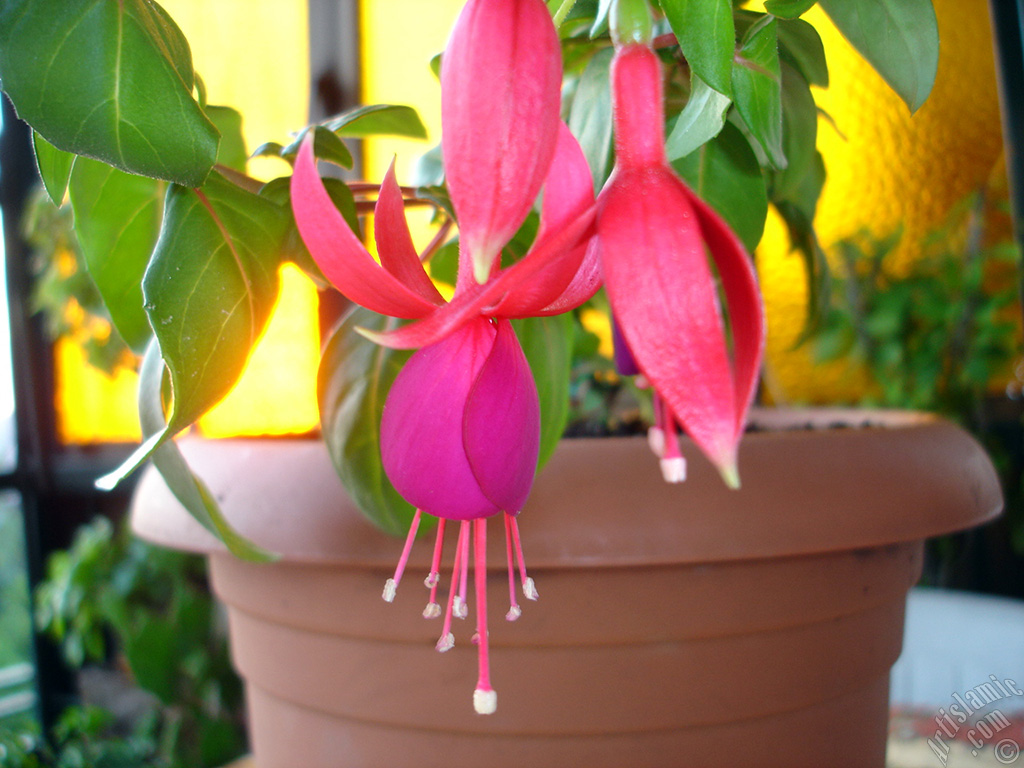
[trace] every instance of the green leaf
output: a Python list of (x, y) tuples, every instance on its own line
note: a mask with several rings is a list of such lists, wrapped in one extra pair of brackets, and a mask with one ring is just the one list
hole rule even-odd
[(357, 138), (378, 135), (387, 135), (426, 139), (428, 134), (417, 112), (411, 107), (399, 105), (378, 104), (358, 107), (348, 110), (324, 122), (322, 126), (342, 137)]
[(731, 74), (735, 45), (735, 30), (731, 0), (662, 0), (662, 7), (691, 70), (715, 90), (727, 96), (732, 96), (734, 85)]
[(164, 226), (143, 282), (145, 306), (170, 375), (174, 403), (169, 423), (172, 433), (186, 427), (225, 396), (238, 379), (268, 317), (277, 295), (278, 274), (287, 228), (287, 212), (271, 202), (238, 188), (215, 172), (200, 193), (177, 186), (168, 190)]
[(131, 173), (155, 177), (193, 187), (201, 186), (216, 159), (218, 132), (192, 97), (194, 77), (188, 43), (165, 11), (149, 0), (98, 2), (94, 0), (9, 0), (0, 7), (0, 79), (21, 117), (58, 149), (98, 159)]
[(612, 155), (612, 102), (609, 81), (610, 64), (614, 52), (610, 47), (597, 52), (587, 64), (579, 79), (569, 112), (567, 125), (579, 143), (590, 168), (596, 190), (600, 189), (610, 172)]
[(797, 18), (816, 4), (817, 0), (767, 0), (764, 4), (765, 10), (769, 13), (777, 17), (785, 19), (793, 19)]
[(746, 34), (733, 69), (732, 79), (734, 100), (740, 116), (772, 166), (778, 169), (785, 168), (786, 160), (782, 145), (782, 118), (780, 65), (777, 42), (777, 21), (772, 16), (765, 16), (750, 28)]
[(733, 125), (727, 124), (718, 137), (691, 154), (672, 163), (673, 167), (698, 195), (721, 215), (740, 238), (748, 250), (752, 252), (761, 238), (767, 213), (767, 198), (766, 185), (757, 158), (743, 134)]
[(242, 132), (242, 116), (238, 111), (230, 107), (222, 106), (207, 106), (205, 111), (208, 117), (213, 121), (221, 135), (221, 140), (218, 148), (217, 163), (228, 167), (241, 173), (245, 173), (248, 157)]
[(541, 422), (540, 451), (538, 461), (538, 470), (545, 465), (564, 434), (569, 414), (569, 394), (572, 354), (574, 342), (574, 323), (571, 314), (567, 313), (562, 315), (515, 320), (511, 321), (529, 364), (537, 386), (540, 404)]
[(794, 66), (811, 85), (828, 88), (829, 78), (824, 47), (818, 31), (810, 24), (800, 19), (780, 20), (777, 27), (780, 56)]
[(128, 174), (103, 163), (80, 156), (75, 162), (69, 185), (69, 196), (75, 216), (75, 229), (88, 270), (110, 314), (111, 320), (126, 343), (139, 354), (145, 351), (152, 333), (144, 308), (141, 282), (160, 232), (165, 184), (154, 179)]
[(589, 33), (590, 38), (593, 39), (606, 32), (608, 28), (609, 14), (613, 0), (599, 0), (598, 4)]
[(773, 197), (784, 198), (795, 196), (806, 174), (812, 171), (811, 167), (815, 159), (818, 116), (816, 105), (809, 86), (797, 70), (788, 64), (782, 64), (783, 145), (788, 167), (774, 175)]
[(314, 153), (316, 157), (350, 169), (353, 165), (353, 158), (347, 147), (337, 134), (322, 126), (318, 125), (304, 127), (286, 147), (276, 142), (267, 142), (256, 149), (252, 157), (273, 156), (280, 157), (293, 165), (303, 141), (311, 129), (314, 133)]
[(687, 103), (670, 130), (666, 143), (666, 153), (670, 162), (689, 154), (719, 134), (724, 125), (731, 100), (711, 88), (695, 74), (691, 74), (691, 92)]
[(142, 284), (145, 309), (167, 368), (173, 396), (166, 429), (147, 437), (140, 447), (117, 469), (96, 482), (98, 488), (109, 490), (130, 474), (170, 438), (195, 421), (228, 393), (243, 372), (249, 354), (262, 332), (278, 293), (278, 270), (287, 248), (288, 212), (273, 203), (236, 186), (215, 171), (201, 191), (173, 185), (167, 192), (162, 230)]
[[(226, 519), (206, 485), (193, 474), (174, 441), (166, 440), (151, 455), (154, 465), (173, 494), (192, 516), (226, 545), (231, 552), (242, 559), (260, 562), (276, 560), (275, 555), (259, 547), (237, 532)], [(167, 369), (156, 344), (152, 343), (140, 368), (139, 393), (139, 411), (141, 428), (147, 444), (160, 441), (169, 432), (164, 413), (164, 393)]]
[(325, 346), (318, 377), (318, 397), (323, 434), (330, 456), (345, 488), (368, 519), (387, 532), (400, 535), (408, 529), (415, 510), (396, 491), (384, 473), (380, 450), (380, 422), (386, 397), (394, 380), (411, 353), (387, 348), (373, 343), (356, 332), (357, 327), (385, 330), (395, 321), (362, 308), (356, 308), (345, 317)]
[(939, 49), (938, 27), (932, 0), (821, 0), (820, 5), (842, 33), (914, 112), (921, 106), (931, 91), (937, 73)]
[(33, 131), (32, 136), (37, 168), (48, 196), (55, 205), (60, 206), (63, 202), (66, 192), (71, 172), (76, 156), (58, 149), (48, 142), (37, 132)]

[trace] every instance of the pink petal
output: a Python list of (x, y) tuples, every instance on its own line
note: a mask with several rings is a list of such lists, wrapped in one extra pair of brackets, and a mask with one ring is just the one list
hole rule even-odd
[(739, 239), (717, 213), (687, 188), (703, 237), (714, 260), (726, 300), (732, 338), (736, 402), (737, 432), (740, 436), (745, 428), (746, 415), (755, 395), (764, 351), (766, 330), (764, 309), (752, 261)]
[(336, 288), (353, 301), (376, 312), (402, 318), (422, 317), (435, 309), (435, 305), (413, 291), (377, 263), (349, 227), (332, 202), (317, 173), (310, 134), (300, 148), (291, 182), (292, 206), (300, 235), (319, 267)]
[(467, 400), (495, 342), (496, 330), (488, 320), (481, 318), (436, 343), (420, 350), (409, 359), (391, 387), (381, 420), (381, 450), (384, 469), (397, 491), (411, 504), (431, 514), (449, 519), (466, 520), (495, 514), (501, 509), (484, 495), (467, 457), (464, 442), (464, 425)]
[(531, 488), (537, 465), (540, 435), (540, 413), (537, 389), (527, 361), (513, 329), (507, 320), (497, 322), (497, 336), (490, 354), (480, 370), (467, 402), (463, 427), (466, 454), (481, 489), (493, 504), (503, 510), (516, 513), (522, 509)]
[(486, 280), (501, 248), (509, 241), (527, 215), (539, 191), (554, 153), (559, 121), (561, 74), (560, 45), (544, 0), (469, 0), (460, 14), (442, 61), (442, 145), (448, 189), (459, 221), (461, 237), (469, 249), (478, 283)]
[(382, 266), (425, 300), (436, 305), (444, 304), (444, 300), (428, 276), (416, 252), (406, 218), (402, 193), (397, 183), (392, 160), (382, 183), (374, 214), (374, 234)]
[(457, 293), (449, 303), (436, 309), (421, 320), (390, 332), (382, 333), (359, 328), (361, 334), (377, 343), (393, 348), (410, 349), (434, 343), (480, 315), (495, 316), (490, 309), (510, 291), (525, 285), (552, 263), (567, 259), (573, 262), (573, 271), (582, 255), (582, 249), (569, 247), (582, 237), (592, 225), (597, 208), (590, 208), (569, 225), (532, 249), (524, 258), (509, 268), (502, 270), (486, 284), (473, 286)]
[(693, 439), (717, 465), (732, 466), (738, 437), (735, 388), (715, 284), (705, 253), (702, 234), (683, 184), (667, 167), (657, 166), (647, 169), (617, 170), (602, 195), (598, 225), (606, 287), (614, 314), (639, 367), (670, 406)]

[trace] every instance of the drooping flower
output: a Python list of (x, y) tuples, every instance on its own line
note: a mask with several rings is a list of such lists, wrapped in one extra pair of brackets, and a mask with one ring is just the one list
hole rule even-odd
[[(686, 472), (676, 439), (676, 425), (682, 426), (731, 486), (738, 485), (737, 448), (756, 386), (764, 343), (764, 314), (751, 260), (727, 224), (689, 189), (666, 161), (663, 133), (664, 122), (661, 65), (655, 53), (645, 44), (633, 41), (618, 45), (612, 65), (612, 81), (616, 159), (614, 171), (598, 198), (598, 234), (604, 280), (615, 320), (632, 362), (655, 391), (657, 426), (651, 444), (662, 457), (666, 480), (681, 481)], [(719, 299), (719, 281), (728, 313), (727, 329)]]
[[(537, 592), (526, 572), (516, 518), (532, 486), (539, 444), (539, 409), (535, 383), (508, 318), (560, 313), (583, 302), (597, 290), (601, 280), (592, 235), (595, 210), (591, 176), (580, 147), (558, 118), (561, 69), (558, 37), (542, 0), (469, 0), (458, 19), (442, 63), (443, 148), (447, 180), (460, 229), (460, 258), (455, 294), (446, 304), (429, 278), (413, 246), (392, 167), (383, 181), (375, 210), (375, 234), (381, 263), (375, 261), (335, 209), (317, 174), (310, 139), (300, 149), (292, 180), (292, 203), (301, 236), (327, 278), (348, 298), (376, 312), (417, 321), (385, 334), (364, 333), (369, 338), (396, 348), (419, 348), (396, 378), (385, 405), (381, 429), (382, 462), (391, 482), (417, 508), (397, 569), (385, 586), (384, 599), (394, 599), (423, 512), (440, 517), (431, 570), (425, 582), (431, 593), (423, 616), (432, 618), (443, 614), (437, 599), (445, 520), (460, 522), (444, 625), (437, 650), (452, 648), (451, 617), (465, 617), (469, 560), (473, 558), (479, 670), (473, 705), (480, 714), (494, 712), (497, 698), (490, 681), (486, 615), (486, 518), (504, 512), (511, 602), (506, 618), (513, 621), (521, 612), (515, 597), (514, 572), (518, 570), (524, 596), (536, 600)], [(537, 239), (527, 255), (510, 267), (500, 268), (499, 254), (526, 217), (542, 186), (545, 190)]]

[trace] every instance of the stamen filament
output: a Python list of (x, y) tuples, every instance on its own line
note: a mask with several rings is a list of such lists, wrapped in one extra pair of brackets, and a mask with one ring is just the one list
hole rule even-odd
[(397, 592), (397, 588), (406, 567), (419, 525), (421, 517), (421, 511), (418, 507), (414, 514), (404, 546), (393, 577), (386, 581), (382, 596), (385, 601), (390, 603), (393, 602)]
[(454, 636), (451, 630), (451, 626), (459, 574), (461, 569), (461, 561), (464, 555), (464, 541), (468, 540), (468, 522), (462, 522), (460, 526), (459, 534), (453, 563), (452, 576), (442, 632), (435, 649), (441, 652), (449, 651), (454, 645)]
[(528, 599), (536, 601), (539, 596), (534, 581), (527, 575), (526, 568), (518, 526), (517, 518), (513, 515), (509, 515), (510, 519), (510, 524), (518, 562), (523, 594)]
[(435, 618), (441, 615), (441, 608), (437, 601), (437, 593), (440, 580), (440, 563), (443, 551), (443, 543), (446, 519), (441, 517), (438, 522), (434, 549), (430, 571), (424, 582), (425, 586), (430, 589), (430, 596), (423, 613), (424, 618), (428, 619)]
[(669, 483), (682, 483), (686, 478), (686, 463), (680, 449), (678, 432), (676, 419), (667, 403), (663, 403), (665, 432), (665, 441), (664, 450), (660, 460), (660, 465), (664, 480)]
[(479, 714), (492, 714), (496, 711), (497, 695), (491, 686), (489, 672), (489, 644), (486, 614), (487, 610), (486, 581), (486, 518), (474, 520), (474, 541), (475, 547), (474, 570), (474, 582), (476, 601), (478, 647), (478, 662), (479, 676), (473, 699), (475, 711)]
[(454, 614), (457, 618), (464, 619), (468, 616), (467, 587), (470, 553), (470, 536), (469, 531), (470, 521), (462, 521), (460, 527), (459, 547), (461, 548), (460, 567), (460, 584), (454, 607)]
[(511, 517), (505, 512), (504, 519), (506, 549), (510, 604), (510, 608), (506, 615), (506, 621), (514, 621), (520, 617), (522, 612), (521, 608), (517, 602), (515, 586), (515, 569), (511, 529)]

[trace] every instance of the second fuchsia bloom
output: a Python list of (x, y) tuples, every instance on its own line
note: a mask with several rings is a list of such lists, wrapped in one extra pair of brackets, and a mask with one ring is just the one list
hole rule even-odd
[[(667, 163), (664, 149), (662, 71), (657, 55), (644, 44), (629, 43), (618, 48), (612, 65), (616, 166), (598, 199), (598, 227), (603, 274), (615, 321), (636, 365), (654, 390), (660, 437), (651, 442), (662, 457), (666, 480), (680, 481), (686, 474), (675, 436), (677, 422), (717, 467), (729, 485), (738, 485), (737, 449), (756, 388), (764, 344), (764, 313), (751, 259), (723, 220), (691, 191)], [(715, 265), (730, 322), (727, 329), (708, 255)]]
[[(595, 210), (591, 176), (579, 146), (558, 118), (561, 64), (558, 37), (543, 0), (469, 0), (458, 19), (442, 63), (443, 144), (446, 173), (460, 229), (460, 265), (454, 297), (446, 304), (427, 274), (413, 246), (393, 169), (384, 178), (375, 212), (375, 233), (380, 259), (379, 265), (349, 228), (333, 204), (316, 171), (311, 139), (301, 146), (292, 180), (293, 211), (303, 240), (327, 278), (348, 298), (376, 312), (418, 321), (390, 333), (365, 335), (390, 347), (419, 348), (396, 378), (385, 405), (381, 430), (382, 462), (393, 485), (417, 510), (395, 574), (385, 585), (384, 599), (394, 599), (423, 511), (440, 517), (431, 570), (425, 582), (431, 594), (423, 616), (431, 619), (443, 613), (437, 599), (445, 520), (460, 522), (444, 625), (436, 648), (444, 652), (453, 646), (452, 617), (465, 618), (469, 560), (473, 558), (479, 674), (473, 702), (478, 713), (494, 712), (497, 698), (490, 682), (486, 613), (486, 518), (504, 512), (511, 605), (506, 617), (512, 621), (521, 614), (514, 591), (514, 571), (518, 570), (524, 596), (536, 600), (537, 591), (525, 571), (516, 518), (532, 486), (539, 448), (539, 407), (535, 383), (508, 318), (560, 313), (587, 300), (600, 285), (595, 248), (589, 247)], [(538, 236), (528, 255), (504, 270), (497, 257), (527, 215), (543, 184), (545, 193)]]

